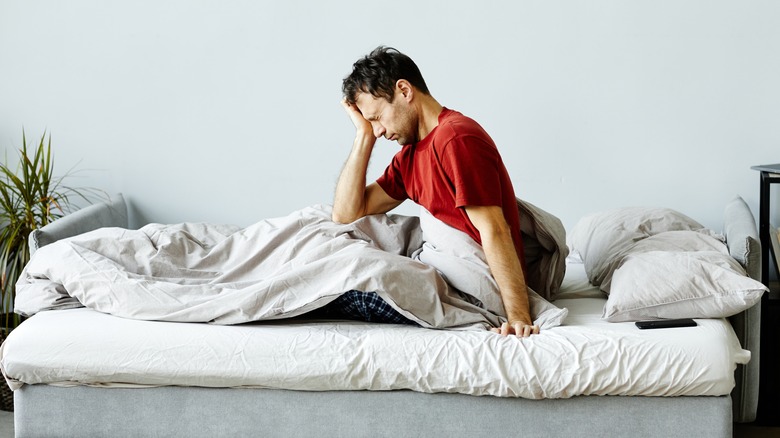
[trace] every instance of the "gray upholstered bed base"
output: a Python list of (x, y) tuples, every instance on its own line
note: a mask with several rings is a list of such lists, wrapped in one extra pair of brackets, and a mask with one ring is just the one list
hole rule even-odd
[(15, 392), (16, 437), (72, 436), (87, 437), (123, 436), (230, 437), (258, 436), (303, 437), (335, 437), (366, 436), (409, 437), (518, 436), (541, 437), (729, 437), (732, 432), (730, 397), (641, 397), (595, 396), (556, 400), (535, 400), (472, 396), (456, 394), (426, 394), (407, 391), (369, 392), (308, 392), (256, 389), (221, 389), (188, 387), (124, 388), (60, 387), (29, 385)]
[[(749, 422), (755, 419), (758, 396), (760, 304), (730, 319), (743, 346), (752, 352), (751, 363), (737, 368), (735, 389), (730, 397), (643, 397), (585, 396), (561, 400), (534, 400), (479, 397), (456, 394), (426, 394), (407, 391), (368, 392), (308, 392), (260, 389), (226, 389), (183, 387), (134, 388), (57, 387), (44, 385), (27, 385), (15, 392), (15, 422), (17, 437), (62, 436), (369, 436), (613, 436), (651, 437), (732, 436), (732, 421)], [(754, 218), (742, 198), (737, 198), (726, 207), (725, 231), (731, 255), (743, 264), (751, 277), (760, 279), (760, 246)], [(64, 218), (31, 235), (31, 249), (85, 231), (85, 221), (91, 229), (100, 226), (127, 226), (126, 204), (120, 195), (112, 204), (95, 205), (81, 211), (76, 224)]]

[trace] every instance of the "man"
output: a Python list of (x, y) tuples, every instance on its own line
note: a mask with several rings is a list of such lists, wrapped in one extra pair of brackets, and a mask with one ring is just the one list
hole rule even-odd
[[(441, 221), (468, 234), (483, 247), (493, 276), (498, 285), (509, 322), (492, 330), (505, 336), (512, 334), (523, 338), (540, 331), (532, 324), (523, 269), (523, 256), (516, 199), (508, 174), (495, 145), (486, 132), (474, 121), (439, 104), (431, 95), (417, 66), (410, 58), (394, 49), (381, 46), (354, 64), (352, 73), (344, 79), (342, 87), (344, 95), (343, 106), (356, 128), (356, 136), (349, 156), (339, 178), (334, 199), (333, 221), (348, 223), (367, 215), (387, 213), (408, 198), (419, 204)], [(383, 136), (389, 140), (398, 142), (402, 147), (384, 173), (376, 182), (366, 185), (366, 171), (376, 140)]]

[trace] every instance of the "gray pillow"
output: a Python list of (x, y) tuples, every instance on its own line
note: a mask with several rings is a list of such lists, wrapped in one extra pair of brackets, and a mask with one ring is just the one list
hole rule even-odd
[(661, 232), (681, 230), (701, 230), (705, 228), (700, 223), (681, 213), (668, 208), (636, 207), (628, 207), (592, 214), (581, 219), (567, 236), (567, 243), (572, 251), (578, 253), (583, 261), (585, 269), (592, 284), (599, 286), (604, 279), (610, 262), (615, 255), (625, 252), (627, 248), (638, 241)]
[(734, 315), (755, 305), (767, 290), (763, 284), (745, 275), (743, 268), (729, 255), (716, 251), (677, 252), (673, 251), (651, 251), (628, 255), (621, 266), (613, 273), (611, 291), (603, 313), (603, 318), (611, 322), (632, 321), (648, 319), (681, 318), (720, 318)]
[(714, 236), (710, 230), (705, 229), (698, 231), (669, 231), (659, 233), (641, 240), (627, 247), (621, 252), (612, 257), (606, 265), (603, 274), (603, 280), (599, 288), (608, 294), (611, 292), (611, 285), (614, 271), (620, 267), (628, 255), (654, 251), (687, 252), (705, 251), (718, 252), (728, 256), (728, 249), (723, 241), (722, 236)]

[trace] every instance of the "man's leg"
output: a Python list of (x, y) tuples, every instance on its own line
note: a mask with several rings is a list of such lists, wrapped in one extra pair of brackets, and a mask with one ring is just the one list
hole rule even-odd
[(344, 293), (338, 298), (321, 309), (323, 312), (316, 312), (324, 316), (341, 318), (371, 322), (405, 324), (418, 325), (402, 315), (374, 292), (365, 292), (353, 290)]

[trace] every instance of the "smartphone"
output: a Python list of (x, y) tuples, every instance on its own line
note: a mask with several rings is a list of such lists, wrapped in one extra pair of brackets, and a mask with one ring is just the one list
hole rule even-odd
[(660, 320), (638, 321), (634, 324), (640, 329), (674, 328), (675, 327), (686, 327), (697, 326), (697, 323), (693, 319), (689, 318), (684, 318), (682, 319), (670, 319)]

